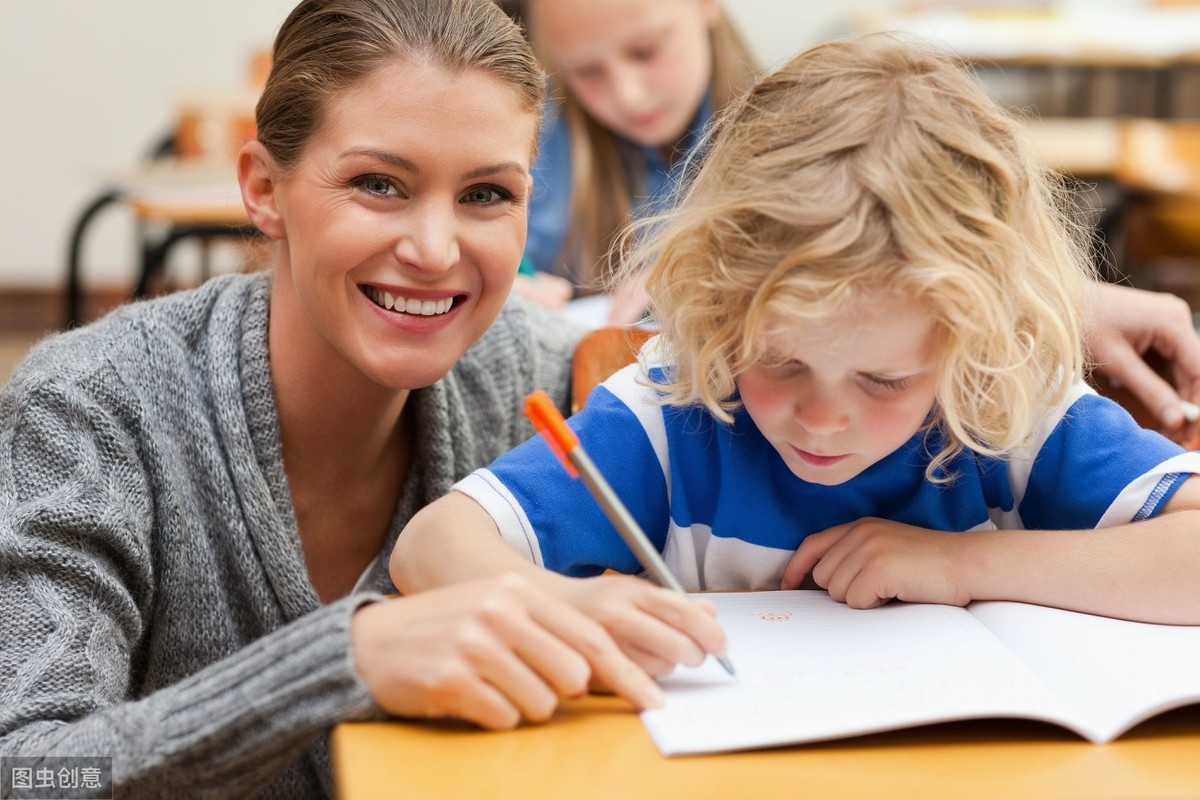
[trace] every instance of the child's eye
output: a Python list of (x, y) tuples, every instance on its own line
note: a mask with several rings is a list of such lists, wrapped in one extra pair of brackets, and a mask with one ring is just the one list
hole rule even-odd
[(629, 57), (636, 61), (646, 62), (654, 59), (657, 54), (658, 47), (654, 46), (644, 46), (633, 49), (629, 53)]
[(888, 378), (881, 376), (870, 374), (864, 374), (863, 378), (867, 381), (870, 386), (887, 391), (899, 391), (905, 388), (909, 385), (909, 378)]
[(389, 197), (398, 195), (399, 191), (394, 181), (386, 176), (377, 174), (370, 174), (354, 178), (351, 183), (355, 187), (379, 197)]
[(463, 197), (463, 202), (476, 205), (488, 206), (513, 200), (513, 195), (510, 191), (498, 186), (489, 185), (471, 188)]

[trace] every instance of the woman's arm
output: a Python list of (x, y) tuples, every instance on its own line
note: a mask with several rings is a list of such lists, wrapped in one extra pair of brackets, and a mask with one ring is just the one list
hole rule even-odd
[[(31, 381), (28, 369), (0, 395), (0, 644), (0, 755), (99, 755), (112, 757), (114, 787), (120, 795), (252, 795), (279, 775), (336, 721), (372, 716), (377, 711), (349, 656), (350, 618), (358, 598), (328, 606), (264, 636), (249, 647), (221, 658), (208, 652), (216, 644), (197, 628), (192, 649), (157, 659), (155, 624), (168, 610), (204, 599), (167, 591), (155, 561), (156, 507), (133, 424), (138, 404), (97, 371), (77, 381)], [(150, 663), (175, 671), (168, 675), (146, 673)]]

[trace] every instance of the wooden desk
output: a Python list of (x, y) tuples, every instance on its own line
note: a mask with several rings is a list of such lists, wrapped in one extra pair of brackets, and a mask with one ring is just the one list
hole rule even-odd
[(588, 799), (674, 798), (730, 800), (737, 798), (867, 798), (945, 800), (1004, 798), (1075, 799), (1200, 798), (1200, 708), (1183, 709), (1151, 720), (1110, 745), (1092, 745), (1057, 727), (1030, 722), (1005, 720), (953, 723), (822, 744), (750, 752), (666, 759), (659, 755), (635, 712), (615, 698), (591, 697), (568, 705), (550, 723), (503, 733), (484, 732), (449, 723), (346, 723), (331, 734), (335, 781), (340, 800), (368, 800), (388, 798)]

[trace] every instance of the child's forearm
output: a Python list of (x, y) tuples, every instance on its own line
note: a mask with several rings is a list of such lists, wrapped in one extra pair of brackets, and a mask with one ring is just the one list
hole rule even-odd
[(451, 492), (416, 514), (402, 532), (390, 558), (389, 571), (395, 585), (402, 593), (413, 593), (448, 584), (511, 572), (518, 572), (540, 583), (550, 574), (516, 554), (504, 542), (492, 518), (473, 500), (458, 492)]
[(966, 535), (977, 538), (962, 552), (964, 583), (972, 599), (1000, 599), (1022, 601), (1128, 619), (1171, 624), (1200, 624), (1200, 511), (1186, 510), (1123, 526), (1087, 531), (1005, 531)]

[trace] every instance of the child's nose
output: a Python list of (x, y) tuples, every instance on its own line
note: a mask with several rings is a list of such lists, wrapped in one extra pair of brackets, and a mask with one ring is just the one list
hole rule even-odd
[(804, 429), (813, 434), (824, 435), (842, 432), (848, 425), (849, 418), (844, 401), (831, 392), (814, 389), (798, 400), (794, 408), (795, 419)]

